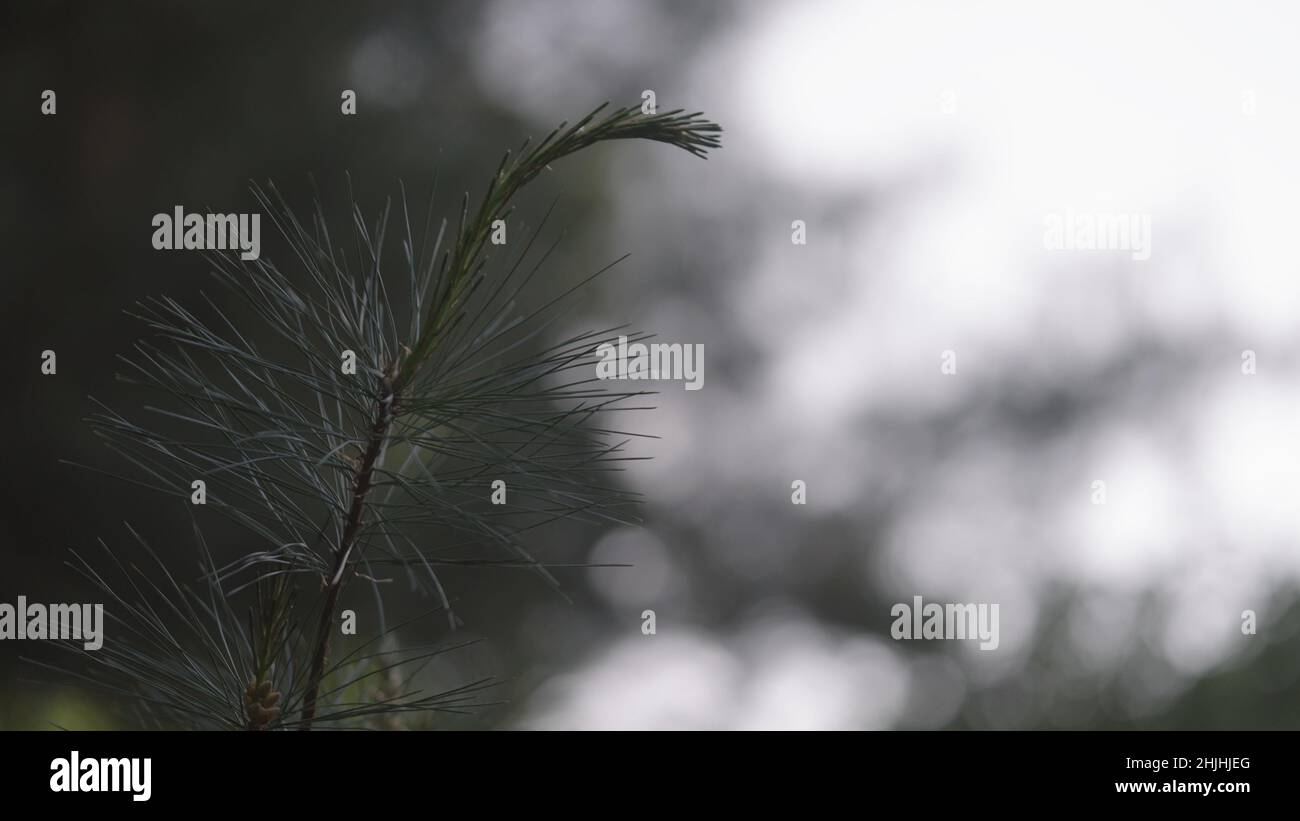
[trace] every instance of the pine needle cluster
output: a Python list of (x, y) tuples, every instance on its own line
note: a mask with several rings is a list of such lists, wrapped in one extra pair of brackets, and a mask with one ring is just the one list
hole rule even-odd
[[(534, 558), (526, 543), (531, 532), (558, 521), (628, 522), (639, 499), (616, 482), (631, 436), (618, 420), (645, 392), (617, 390), (595, 378), (595, 350), (629, 332), (622, 326), (556, 337), (557, 319), (586, 282), (551, 294), (542, 271), (555, 246), (537, 247), (544, 221), (519, 248), (490, 242), (495, 224), (510, 223), (518, 194), (552, 164), (601, 142), (635, 139), (668, 143), (700, 157), (719, 145), (720, 128), (699, 115), (623, 108), (601, 116), (605, 106), (505, 155), (474, 208), (467, 193), (454, 228), (428, 214), (413, 219), (405, 193), (371, 219), (353, 201), (342, 243), (320, 204), (302, 220), (272, 184), (252, 191), (290, 252), (284, 261), (213, 255), (213, 276), (246, 307), (235, 315), (211, 299), (197, 311), (162, 296), (135, 307), (151, 334), (122, 359), (122, 375), (146, 400), (135, 416), (100, 405), (89, 424), (131, 469), (113, 475), (190, 502), (196, 479), (204, 484), (204, 510), (224, 514), (248, 535), (233, 561), (217, 562), (197, 516), (193, 531), (203, 572), (194, 583), (178, 580), (138, 532), (130, 532), (153, 566), (138, 567), (105, 548), (110, 567), (78, 556), (75, 566), (106, 592), (111, 631), (102, 651), (84, 654), (86, 678), (132, 699), (148, 723), (176, 727), (264, 729), (357, 726), (378, 716), (465, 710), (481, 702), (488, 680), (427, 694), (414, 683), (420, 669), (460, 644), (393, 649), (391, 624), (336, 658), (332, 652), (343, 589), (359, 577), (373, 585), (382, 603), (380, 580), (399, 573), (436, 598), (436, 609), (455, 622), (439, 570), (455, 565), (525, 567), (555, 585), (547, 563)], [(510, 488), (508, 505), (489, 505), (490, 482), (500, 479)], [(356, 363), (351, 373), (340, 365), (349, 353)]]

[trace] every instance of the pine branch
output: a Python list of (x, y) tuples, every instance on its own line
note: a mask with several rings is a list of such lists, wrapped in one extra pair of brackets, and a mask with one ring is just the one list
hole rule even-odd
[[(273, 187), (253, 193), (285, 240), (309, 287), (301, 288), (268, 258), (244, 263), (234, 255), (213, 256), (215, 275), (260, 321), (262, 333), (247, 333), (210, 300), (206, 320), (164, 296), (135, 310), (161, 340), (138, 343), (123, 377), (166, 400), (150, 409), (158, 424), (137, 424), (105, 407), (90, 419), (98, 434), (135, 469), (129, 480), (183, 498), (196, 477), (207, 481), (207, 505), (243, 526), (266, 545), (221, 568), (206, 558), (209, 605), (202, 616), (219, 627), (223, 647), (238, 636), (238, 653), (224, 649), (206, 632), (196, 636), (213, 665), (190, 670), (213, 685), (197, 695), (180, 684), (175, 642), (154, 642), (117, 661), (144, 667), (156, 701), (169, 716), (210, 714), (222, 726), (310, 728), (319, 721), (346, 721), (377, 712), (447, 708), (436, 696), (382, 704), (321, 707), (341, 689), (323, 684), (340, 666), (329, 664), (330, 640), (343, 590), (372, 563), (397, 565), (415, 582), (420, 570), (452, 618), (436, 568), (453, 564), (529, 567), (554, 584), (546, 568), (519, 543), (520, 534), (562, 519), (625, 523), (639, 498), (608, 481), (626, 459), (621, 449), (632, 436), (609, 421), (645, 393), (612, 390), (594, 378), (595, 350), (622, 335), (639, 338), (622, 327), (582, 333), (552, 344), (538, 345), (566, 303), (592, 277), (521, 316), (517, 313), (554, 248), (534, 248), (543, 225), (505, 267), (489, 265), (493, 223), (510, 217), (516, 195), (554, 162), (601, 142), (636, 138), (668, 143), (702, 157), (718, 144), (719, 127), (693, 114), (644, 115), (631, 107), (597, 118), (603, 106), (571, 127), (563, 124), (535, 146), (506, 154), (472, 214), (467, 196), (450, 247), (444, 250), (445, 222), (434, 233), (428, 220), (418, 240), (403, 193), (400, 213), (406, 286), (393, 291), (383, 273), (391, 207), (371, 223), (352, 205), (353, 252), (337, 248), (320, 205), (305, 225)], [(303, 632), (292, 618), (295, 577), (321, 579), (312, 632)], [(511, 477), (512, 504), (507, 511), (483, 508), (485, 478)], [(259, 591), (253, 612), (243, 627), (225, 602), (250, 585)], [(422, 526), (457, 534), (434, 553), (412, 536)], [(164, 629), (151, 612), (132, 612), (146, 639)], [(337, 364), (344, 350), (356, 353), (356, 375), (344, 374)], [(503, 556), (482, 556), (484, 543), (501, 549)], [(405, 292), (405, 306), (390, 297)]]
[(336, 549), (333, 569), (326, 584), (325, 599), (320, 614), (304, 703), (301, 729), (309, 730), (315, 717), (317, 697), (326, 662), (338, 598), (347, 580), (347, 575), (355, 565), (355, 561), (350, 562), (352, 552), (357, 543), (366, 511), (366, 502), (372, 486), (376, 464), (387, 443), (395, 414), (394, 405), (396, 397), (391, 381), (386, 374), (381, 381), (380, 397), (375, 410), (375, 418), (365, 452), (354, 479), (355, 486), (339, 545)]
[(480, 260), (494, 220), (505, 218), (514, 195), (554, 162), (600, 142), (624, 139), (643, 139), (670, 144), (703, 158), (708, 149), (719, 147), (720, 126), (700, 118), (700, 114), (682, 114), (681, 110), (645, 117), (636, 107), (618, 109), (599, 122), (594, 119), (606, 107), (605, 103), (572, 126), (563, 123), (529, 152), (527, 139), (512, 162), (510, 151), (506, 153), (474, 217), (466, 222), (464, 208), (455, 248), (449, 260), (448, 297), (430, 306), (412, 355), (400, 369), (394, 387), (399, 393), (419, 370), (444, 328), (447, 317), (459, 308), (472, 272), (479, 272)]

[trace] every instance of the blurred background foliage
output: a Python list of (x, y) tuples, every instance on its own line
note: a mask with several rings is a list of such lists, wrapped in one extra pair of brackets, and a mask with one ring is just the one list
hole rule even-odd
[[(528, 197), (533, 222), (554, 196), (565, 239), (548, 267), (557, 290), (629, 251), (633, 255), (587, 294), (572, 325), (628, 323), (672, 341), (705, 343), (705, 390), (688, 394), (672, 383), (633, 427), (655, 435), (625, 480), (648, 497), (643, 530), (559, 529), (538, 550), (549, 557), (635, 567), (558, 570), (568, 602), (522, 571), (461, 569), (444, 579), (463, 625), (452, 638), (438, 615), (410, 628), (409, 641), (484, 639), (438, 661), (446, 681), (500, 678), (492, 708), (425, 727), (1299, 727), (1300, 650), (1294, 505), (1270, 501), (1264, 515), (1213, 480), (1253, 484), (1251, 455), (1278, 448), (1289, 465), (1296, 438), (1229, 441), (1245, 461), (1213, 461), (1226, 430), (1204, 421), (1247, 346), (1278, 353), (1274, 379), (1294, 377), (1293, 330), (1252, 338), (1257, 314), (1205, 312), (1228, 280), (1186, 271), (1222, 267), (1194, 238), (1201, 212), (1179, 216), (1143, 276), (1112, 260), (1015, 260), (972, 252), (989, 225), (960, 218), (1011, 203), (1031, 216), (997, 228), (1035, 248), (1042, 213), (1062, 200), (988, 200), (982, 124), (937, 116), (945, 87), (957, 88), (963, 112), (988, 101), (981, 59), (1004, 66), (1054, 50), (1054, 27), (1013, 4), (997, 5), (979, 27), (947, 3), (912, 12), (870, 3), (498, 2), (7, 4), (0, 12), (0, 232), (4, 245), (3, 350), (11, 357), (0, 551), (0, 600), (85, 601), (94, 593), (63, 565), (69, 550), (128, 544), (122, 522), (135, 524), (181, 575), (195, 566), (187, 510), (58, 461), (108, 462), (82, 421), (92, 396), (123, 409), (142, 402), (114, 380), (115, 360), (143, 331), (122, 310), (157, 292), (191, 305), (208, 284), (201, 256), (152, 250), (150, 217), (173, 208), (250, 211), (249, 180), (274, 179), (297, 206), (309, 204), (314, 180), (341, 222), (349, 177), (361, 204), (376, 213), (402, 180), (419, 204), (438, 175), (437, 213), (454, 220), (463, 190), (479, 193), (503, 151), (607, 100), (627, 105), (654, 88), (661, 109), (702, 110), (726, 127), (723, 149), (705, 164), (661, 146), (604, 146), (567, 164)], [(134, 726), (122, 706), (18, 663), (44, 650), (0, 642), (0, 728)], [(889, 641), (889, 606), (919, 593), (932, 601), (1001, 601), (1002, 648), (990, 658), (964, 646)], [(1293, 393), (1280, 386), (1225, 422), (1228, 432), (1294, 416)], [(1211, 18), (1162, 5), (1145, 13), (1183, 22), (1193, 43), (1214, 27)], [(396, 618), (434, 606), (394, 584), (385, 593)], [(1025, 120), (1075, 117), (1018, 88)], [(960, 352), (962, 380), (939, 382), (939, 351)], [(1110, 478), (1114, 505), (1090, 506), (1089, 482)], [(347, 592), (366, 632), (371, 592), (358, 585)], [(238, 554), (236, 533), (216, 525), (208, 540)], [(1241, 636), (1239, 613), (1258, 610), (1260, 635)], [(789, 244), (791, 219), (809, 223), (808, 247)], [(1296, 474), (1286, 466), (1264, 477), (1276, 495)], [(1236, 66), (1246, 51), (1277, 54), (1275, 43), (1215, 55)], [(57, 90), (58, 115), (39, 116), (39, 93)], [(808, 481), (808, 506), (790, 505), (790, 481)], [(340, 115), (341, 90), (357, 90), (358, 116)], [(39, 353), (57, 350), (58, 376), (40, 375)], [(641, 635), (641, 612), (656, 610), (658, 634)], [(1007, 178), (1034, 176), (1032, 155)], [(1042, 83), (1064, 82), (1047, 59)]]

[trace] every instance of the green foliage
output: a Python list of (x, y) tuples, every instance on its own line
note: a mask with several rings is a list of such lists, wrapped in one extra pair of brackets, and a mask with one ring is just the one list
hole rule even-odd
[[(524, 566), (555, 582), (523, 544), (527, 531), (561, 520), (630, 522), (637, 499), (612, 481), (630, 436), (614, 421), (641, 392), (610, 391), (594, 377), (595, 350), (627, 330), (614, 327), (551, 340), (552, 325), (580, 285), (556, 295), (533, 296), (545, 283), (539, 272), (553, 249), (535, 249), (539, 228), (514, 256), (490, 259), (492, 223), (510, 218), (515, 195), (553, 163), (600, 142), (636, 138), (668, 143), (702, 157), (718, 144), (719, 126), (681, 111), (651, 117), (626, 107), (598, 119), (600, 110), (504, 157), (476, 209), (465, 198), (454, 237), (445, 244), (446, 221), (433, 231), (431, 212), (415, 231), (404, 190), (399, 204), (400, 274), (386, 276), (392, 203), (371, 223), (352, 202), (350, 249), (337, 246), (320, 203), (304, 224), (273, 185), (253, 193), (291, 251), (292, 268), (230, 254), (211, 257), (217, 282), (243, 300), (257, 327), (234, 321), (211, 299), (200, 313), (162, 296), (135, 309), (154, 335), (124, 358), (124, 378), (152, 397), (142, 422), (103, 406), (89, 421), (108, 446), (134, 467), (126, 479), (188, 501), (194, 479), (206, 482), (206, 506), (240, 524), (256, 545), (219, 567), (195, 524), (203, 573), (197, 591), (175, 579), (156, 555), (152, 574), (115, 560), (115, 580), (80, 559), (77, 566), (109, 594), (116, 640), (86, 657), (92, 680), (138, 699), (148, 721), (166, 726), (268, 729), (332, 724), (349, 726), (406, 713), (464, 710), (488, 683), (480, 681), (431, 695), (416, 689), (413, 676), (448, 647), (392, 649), (391, 629), (329, 662), (340, 592), (352, 578), (397, 569), (438, 599), (449, 620), (454, 617), (437, 571), (451, 565)], [(498, 478), (508, 481), (510, 505), (487, 504), (489, 483)], [(342, 372), (343, 352), (355, 352), (356, 374)], [(298, 602), (309, 594), (311, 601), (305, 626)]]

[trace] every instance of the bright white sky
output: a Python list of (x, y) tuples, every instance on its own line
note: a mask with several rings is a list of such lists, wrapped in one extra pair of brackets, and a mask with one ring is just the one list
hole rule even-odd
[[(1046, 587), (1065, 582), (1088, 591), (1074, 618), (1078, 657), (1093, 665), (1115, 664), (1131, 641), (1147, 641), (1177, 669), (1198, 674), (1242, 648), (1238, 614), (1253, 607), (1266, 625), (1271, 585), (1299, 574), (1300, 392), (1295, 386), (1300, 296), (1293, 224), (1300, 181), (1299, 5), (1282, 3), (819, 2), (736, 4), (741, 13), (687, 69), (690, 102), (726, 125), (725, 173), (827, 198), (872, 194), (836, 228), (810, 223), (803, 287), (792, 289), (789, 248), (765, 254), (735, 294), (735, 309), (756, 327), (780, 329), (761, 338), (766, 371), (741, 398), (716, 381), (698, 396), (665, 394), (662, 411), (673, 437), (638, 476), (650, 498), (724, 504), (728, 495), (804, 477), (818, 502), (852, 512), (892, 468), (869, 458), (883, 447), (860, 422), (871, 411), (898, 409), (921, 415), (964, 406), (986, 377), (1016, 370), (1058, 379), (1125, 357), (1139, 339), (1221, 341), (1221, 360), (1189, 364), (1184, 383), (1136, 407), (1116, 403), (1040, 453), (1017, 452), (998, 442), (972, 442), (918, 475), (928, 485), (901, 515), (882, 555), (864, 556), (864, 583), (884, 584), (906, 601), (915, 591), (1003, 603), (1002, 647), (997, 662), (971, 657), (956, 671), (931, 658), (911, 672), (891, 647), (849, 637), (800, 634), (799, 619), (757, 621), (745, 639), (694, 634), (644, 656), (631, 638), (542, 700), (538, 724), (615, 726), (629, 714), (609, 693), (625, 680), (632, 701), (665, 669), (681, 698), (636, 714), (642, 724), (698, 724), (683, 698), (717, 723), (751, 727), (757, 714), (735, 705), (800, 701), (784, 697), (826, 678), (879, 679), (879, 699), (829, 687), (829, 699), (807, 715), (771, 714), (778, 726), (891, 725), (906, 710), (897, 687), (928, 681), (959, 700), (967, 681), (1013, 675)], [(549, 123), (557, 94), (600, 85), (588, 66), (606, 59), (653, 64), (654, 19), (629, 2), (582, 4), (567, 15), (502, 1), (484, 29), (486, 39), (528, 31), (527, 43), (483, 69), (488, 85)], [(1049, 252), (1043, 248), (1043, 217), (1068, 210), (1151, 214), (1153, 254), (1145, 263), (1119, 255)], [(606, 552), (644, 546), (651, 560), (646, 583), (656, 596), (682, 589), (660, 540), (648, 534), (597, 547)], [(1130, 621), (1138, 594), (1153, 589), (1164, 594), (1164, 625), (1153, 635), (1133, 636)], [(956, 380), (938, 376), (939, 353), (950, 348), (959, 356)], [(1244, 347), (1260, 355), (1256, 377), (1239, 372)], [(1105, 507), (1089, 503), (1094, 478), (1109, 484)], [(727, 181), (716, 179), (717, 197), (696, 207), (726, 207)], [(744, 453), (753, 469), (740, 481), (727, 466)], [(620, 212), (637, 214), (639, 191), (624, 191)], [(750, 445), (759, 430), (772, 445), (756, 453)], [(637, 598), (624, 579), (610, 596)], [(574, 684), (588, 675), (601, 683), (596, 692)], [(639, 34), (614, 48), (618, 30)]]

